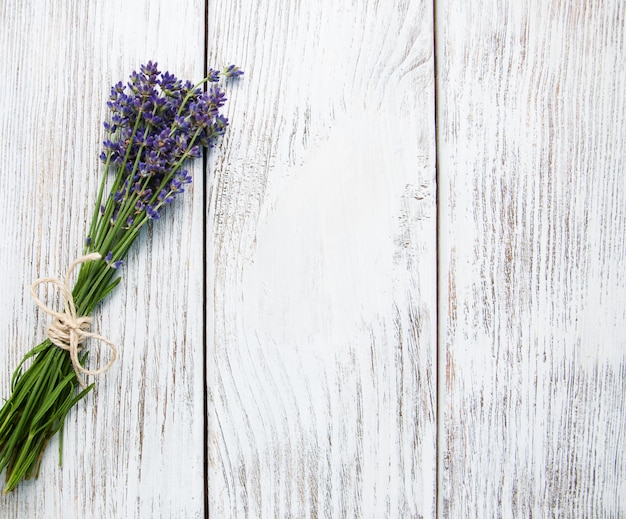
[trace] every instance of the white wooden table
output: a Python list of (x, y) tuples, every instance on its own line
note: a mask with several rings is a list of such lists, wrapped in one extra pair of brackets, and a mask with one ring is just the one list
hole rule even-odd
[(193, 167), (194, 187), (134, 248), (123, 271), (124, 282), (96, 313), (96, 328), (121, 346), (120, 359), (67, 418), (63, 467), (58, 468), (57, 439), (49, 446), (37, 481), (28, 481), (0, 501), (0, 518), (162, 518), (447, 517), (626, 517), (626, 4), (621, 0), (436, 0), (353, 0), (66, 1), (0, 1), (0, 225), (2, 230), (0, 288), (1, 396), (7, 397), (10, 374), (23, 354), (44, 336), (45, 318), (31, 302), (27, 288), (37, 276), (60, 275), (81, 251), (101, 172), (98, 157), (108, 88), (150, 58), (180, 77), (200, 79), (206, 66), (241, 65), (247, 75), (229, 90), (228, 115), (233, 123), (221, 145)]

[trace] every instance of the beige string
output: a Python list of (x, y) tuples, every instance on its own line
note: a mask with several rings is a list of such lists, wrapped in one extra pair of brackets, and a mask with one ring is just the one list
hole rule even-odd
[[(54, 318), (52, 322), (47, 329), (47, 335), (51, 342), (58, 347), (69, 352), (70, 356), (77, 379), (82, 388), (86, 388), (86, 384), (81, 374), (94, 375), (102, 374), (111, 367), (117, 357), (117, 348), (113, 343), (99, 334), (87, 331), (92, 323), (92, 318), (87, 316), (77, 316), (75, 305), (70, 284), (70, 277), (77, 266), (88, 261), (100, 260), (102, 256), (98, 253), (91, 253), (75, 260), (70, 266), (63, 280), (47, 277), (37, 279), (31, 287), (31, 294), (34, 301), (43, 311)], [(112, 353), (112, 358), (106, 365), (98, 369), (92, 370), (86, 369), (80, 362), (78, 354), (81, 349), (80, 345), (88, 338), (95, 339), (109, 346)], [(36, 289), (43, 283), (50, 283), (57, 286), (64, 300), (64, 312), (57, 312), (46, 306), (37, 296)]]

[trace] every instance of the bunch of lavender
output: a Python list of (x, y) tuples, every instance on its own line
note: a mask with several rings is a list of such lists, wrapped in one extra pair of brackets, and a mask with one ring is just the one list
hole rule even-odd
[[(93, 310), (122, 280), (117, 274), (130, 247), (146, 223), (159, 218), (164, 207), (172, 203), (193, 179), (185, 167), (189, 159), (201, 157), (203, 148), (211, 148), (228, 127), (228, 121), (219, 111), (227, 99), (219, 84), (220, 78), (238, 77), (244, 73), (233, 64), (220, 71), (210, 69), (207, 77), (197, 84), (183, 82), (168, 72), (160, 73), (156, 63), (149, 62), (131, 75), (127, 86), (120, 82), (112, 87), (109, 102), (110, 120), (104, 123), (106, 137), (100, 158), (104, 164), (104, 173), (97, 197), (97, 202), (85, 244), (84, 256), (73, 263), (64, 280), (41, 278), (31, 289), (36, 303), (55, 318), (48, 330), (48, 338), (29, 352), (18, 366), (11, 380), (11, 395), (0, 411), (0, 471), (6, 468), (5, 494), (14, 489), (20, 481), (37, 475), (46, 443), (62, 426), (68, 411), (95, 386), (85, 384), (82, 374), (97, 374), (108, 368), (115, 358), (115, 346), (103, 337), (88, 331)], [(113, 357), (106, 367), (89, 371), (83, 366), (87, 353), (79, 348), (86, 338), (101, 340), (111, 347)], [(58, 287), (64, 300), (64, 312), (57, 312), (46, 308), (36, 296), (36, 284), (52, 283)], [(80, 265), (80, 270), (73, 288), (69, 286), (71, 271)], [(109, 173), (114, 173), (112, 184)]]

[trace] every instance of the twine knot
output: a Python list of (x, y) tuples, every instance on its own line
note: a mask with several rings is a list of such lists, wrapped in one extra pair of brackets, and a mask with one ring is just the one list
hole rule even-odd
[[(103, 373), (111, 367), (117, 357), (117, 348), (111, 341), (96, 333), (88, 331), (92, 322), (92, 318), (88, 316), (78, 316), (77, 314), (70, 284), (70, 277), (77, 266), (88, 261), (100, 260), (102, 256), (98, 253), (91, 253), (75, 260), (70, 266), (63, 280), (49, 277), (38, 278), (31, 286), (31, 294), (34, 301), (43, 311), (54, 318), (52, 322), (47, 329), (47, 335), (52, 344), (64, 350), (69, 352), (73, 367), (76, 374), (77, 380), (82, 388), (86, 389), (86, 384), (81, 374), (92, 375), (98, 375)], [(112, 352), (111, 360), (103, 367), (93, 370), (88, 370), (82, 365), (78, 356), (82, 344), (88, 337), (106, 344)], [(64, 312), (58, 312), (47, 307), (39, 298), (36, 291), (39, 285), (49, 283), (55, 285), (59, 290), (64, 302)]]

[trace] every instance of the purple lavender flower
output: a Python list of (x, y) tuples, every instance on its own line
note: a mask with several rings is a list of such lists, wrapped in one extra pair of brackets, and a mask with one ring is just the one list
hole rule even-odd
[[(160, 72), (156, 62), (149, 61), (131, 74), (127, 83), (118, 82), (111, 87), (107, 105), (111, 117), (104, 125), (105, 135), (100, 156), (106, 171), (116, 172), (109, 198), (98, 200), (102, 204), (99, 217), (90, 229), (91, 241), (86, 245), (87, 251), (112, 250), (112, 255), (106, 263), (114, 265), (110, 258), (122, 258), (133, 239), (137, 232), (146, 222), (159, 219), (163, 208), (173, 202), (193, 180), (189, 171), (183, 168), (185, 161), (202, 156), (202, 148), (212, 148), (228, 127), (228, 119), (220, 112), (226, 101), (226, 95), (219, 83), (220, 78), (238, 78), (244, 73), (233, 64), (220, 70), (209, 69), (207, 77), (196, 85), (188, 81), (182, 81), (169, 72)], [(210, 85), (205, 92), (201, 87), (205, 83)]]
[(147, 205), (146, 208), (146, 212), (149, 219), (155, 220), (160, 218), (160, 216), (157, 208), (156, 210), (152, 205)]
[(222, 73), (225, 77), (238, 77), (244, 74), (244, 72), (238, 67), (234, 65), (230, 65), (223, 70)]
[(118, 269), (123, 265), (123, 261), (121, 260), (112, 261), (113, 257), (113, 252), (109, 251), (105, 257), (104, 260), (110, 268), (117, 269)]

